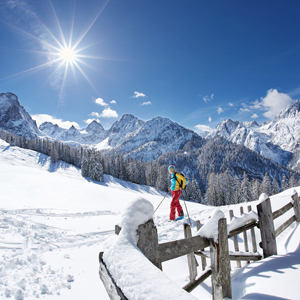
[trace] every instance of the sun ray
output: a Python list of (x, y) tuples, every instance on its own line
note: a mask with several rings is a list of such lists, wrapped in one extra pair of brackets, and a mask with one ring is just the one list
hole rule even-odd
[(0, 79), (1, 80), (2, 80), (14, 77), (20, 75), (22, 75), (28, 73), (32, 71), (34, 71), (47, 66), (55, 63), (61, 59), (56, 59), (51, 61), (50, 61), (43, 64), (37, 66), (20, 72), (6, 77)]
[[(58, 50), (60, 49), (50, 43), (29, 33), (26, 31), (15, 26), (4, 21), (1, 22), (5, 23), (8, 26), (12, 28), (18, 32), (35, 40), (41, 43), (42, 44), (44, 44), (56, 51), (60, 51)], [(60, 45), (61, 47), (61, 44)]]
[(67, 47), (67, 45), (62, 29), (56, 13), (56, 12), (54, 8), (51, 0), (49, 0), (50, 4), (51, 7), (56, 21), (57, 23), (57, 25), (59, 29), (60, 35), (63, 45), (62, 47), (65, 48)]
[(84, 33), (77, 41), (74, 46), (74, 48), (78, 48), (77, 47), (89, 31), (92, 27), (105, 8), (109, 2), (111, 0), (107, 0), (103, 7), (99, 12), (95, 18), (91, 23), (87, 29)]
[(65, 67), (64, 75), (63, 78), (61, 87), (60, 92), (59, 98), (57, 106), (57, 110), (59, 106), (60, 108), (62, 101), (63, 97), (62, 96), (65, 83), (67, 73), (68, 67), (68, 62)]
[(98, 96), (99, 94), (99, 93), (94, 86), (90, 81), (84, 72), (80, 67), (76, 61), (74, 63), (75, 65), (81, 73), (85, 78), (87, 81), (95, 91), (97, 94)]

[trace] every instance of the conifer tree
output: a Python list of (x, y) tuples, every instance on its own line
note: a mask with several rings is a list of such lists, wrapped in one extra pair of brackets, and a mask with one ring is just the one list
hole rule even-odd
[(285, 175), (286, 174), (283, 174), (282, 179), (281, 188), (282, 186), (282, 191), (284, 191), (288, 189), (289, 187), (288, 181)]
[(254, 179), (251, 181), (252, 193), (253, 200), (258, 200), (260, 196), (260, 184), (258, 179)]
[(277, 194), (280, 192), (280, 189), (277, 181), (274, 177), (272, 184), (272, 195), (276, 195)]
[(262, 182), (261, 187), (261, 193), (264, 193), (268, 195), (269, 197), (272, 193), (272, 190), (271, 181), (269, 176), (268, 173), (266, 173)]
[(289, 180), (289, 188), (292, 188), (297, 186), (297, 181), (294, 175), (292, 175)]
[(237, 175), (235, 175), (234, 178), (233, 183), (234, 181), (234, 203), (237, 204), (242, 202), (241, 187), (241, 182)]
[(217, 181), (216, 174), (213, 172), (211, 172), (208, 177), (208, 179), (206, 195), (209, 205), (216, 206), (217, 206), (218, 203), (216, 185), (217, 187)]
[(252, 200), (252, 196), (250, 184), (248, 177), (246, 173), (247, 172), (244, 172), (242, 184), (241, 182), (241, 194), (243, 202), (251, 202)]

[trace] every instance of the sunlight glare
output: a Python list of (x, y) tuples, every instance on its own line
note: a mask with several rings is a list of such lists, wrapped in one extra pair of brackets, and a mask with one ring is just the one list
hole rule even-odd
[(69, 63), (73, 63), (76, 61), (77, 55), (76, 57), (76, 53), (73, 49), (69, 48), (66, 47), (61, 50), (59, 54), (61, 59)]

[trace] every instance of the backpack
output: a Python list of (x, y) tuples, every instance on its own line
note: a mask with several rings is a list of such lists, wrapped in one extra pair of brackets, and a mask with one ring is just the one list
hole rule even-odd
[(179, 173), (175, 172), (175, 178), (177, 182), (178, 183), (180, 188), (184, 189), (186, 188), (186, 184), (188, 180), (185, 177), (182, 173)]

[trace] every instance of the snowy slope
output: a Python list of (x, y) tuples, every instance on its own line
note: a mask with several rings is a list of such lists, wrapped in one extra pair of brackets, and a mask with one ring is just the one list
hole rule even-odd
[[(114, 225), (119, 223), (121, 214), (129, 202), (140, 197), (151, 202), (155, 209), (164, 196), (154, 189), (121, 181), (109, 176), (105, 176), (105, 182), (100, 184), (81, 177), (79, 170), (72, 166), (61, 162), (52, 166), (48, 157), (33, 151), (12, 147), (0, 140), (0, 257), (0, 300), (9, 297), (13, 299), (81, 299), (109, 299), (98, 275), (98, 253), (104, 249), (104, 242), (114, 236)], [(232, 262), (233, 299), (272, 299), (275, 295), (284, 299), (298, 299), (298, 286), (295, 282), (300, 274), (299, 229), (294, 225), (279, 238), (278, 243), (279, 255), (260, 262), (250, 264), (239, 270), (235, 269), (236, 265)], [(167, 196), (155, 215), (155, 221), (158, 227), (159, 241), (163, 242), (183, 238), (183, 221), (172, 223), (167, 222), (169, 210), (170, 198)], [(180, 287), (188, 283), (188, 269), (186, 257), (181, 258), (163, 263), (164, 273)], [(192, 220), (192, 230), (195, 235), (196, 229), (194, 219), (206, 223), (214, 208), (188, 202), (186, 202)], [(191, 293), (197, 299), (211, 299), (210, 278)], [(273, 210), (281, 207), (290, 200), (291, 190), (272, 197)], [(229, 209), (234, 209), (235, 215), (239, 216), (239, 207), (233, 206), (221, 208), (227, 218)], [(283, 289), (275, 290), (273, 286), (280, 283)], [(135, 272), (146, 272), (141, 267)], [(251, 203), (253, 210), (257, 203)], [(139, 297), (137, 294), (137, 299), (152, 299)], [(247, 203), (243, 208), (247, 211)], [(242, 235), (238, 240), (242, 243)], [(229, 247), (233, 247), (231, 239)]]

